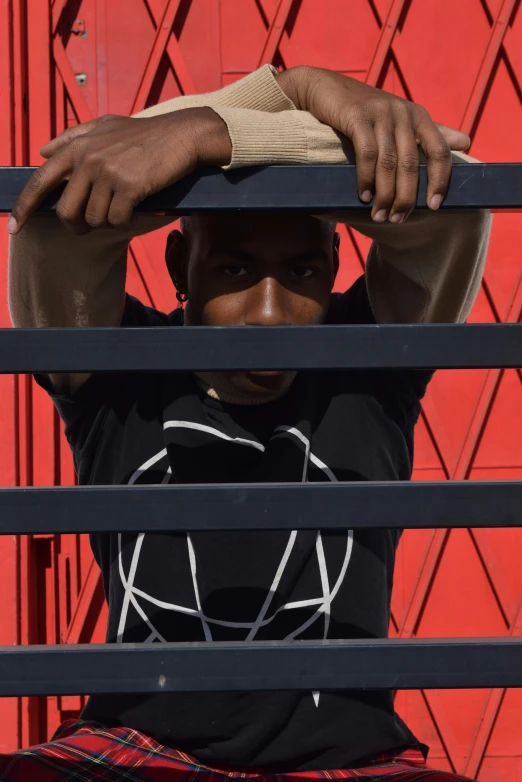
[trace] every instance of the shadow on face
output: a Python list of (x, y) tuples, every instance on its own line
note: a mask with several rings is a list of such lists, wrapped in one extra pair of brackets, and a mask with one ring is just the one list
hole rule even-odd
[(325, 319), (338, 265), (337, 245), (333, 225), (307, 215), (253, 214), (196, 215), (183, 221), (183, 235), (176, 231), (170, 234), (167, 247), (167, 263), (170, 275), (177, 289), (188, 297), (187, 308), (191, 325), (301, 325), (321, 323)]
[[(185, 314), (185, 322), (190, 325), (243, 326), (312, 325), (321, 323), (325, 320), (338, 267), (338, 237), (334, 232), (334, 225), (306, 215), (273, 213), (255, 214), (229, 213), (194, 216), (183, 221), (183, 233), (176, 231), (169, 235), (166, 258), (170, 276), (178, 291), (188, 297)], [(265, 385), (285, 373), (248, 373)]]

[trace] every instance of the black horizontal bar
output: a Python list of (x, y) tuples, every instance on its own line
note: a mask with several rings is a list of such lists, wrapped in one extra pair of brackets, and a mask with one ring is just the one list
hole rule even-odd
[[(279, 166), (243, 169), (224, 173), (215, 169), (202, 170), (142, 202), (137, 209), (141, 212), (191, 213), (199, 211), (232, 209), (249, 210), (283, 209), (307, 211), (313, 213), (341, 210), (369, 210), (368, 205), (359, 201), (355, 166), (338, 165), (334, 166)], [(511, 210), (522, 207), (522, 163), (497, 163), (493, 164), (455, 164), (453, 168), (450, 186), (442, 208), (452, 209), (485, 208)], [(18, 168), (0, 168), (0, 212), (10, 211), (22, 189), (35, 169), (22, 167)], [(426, 165), (421, 167), (417, 204), (418, 208), (426, 208)], [(53, 211), (63, 190), (58, 190), (49, 196), (40, 207), (40, 211)]]
[(437, 639), (323, 641), (202, 643), (0, 647), (0, 696), (28, 696), (133, 692), (139, 693), (223, 691), (457, 688), (522, 687), (522, 638), (478, 638), (459, 640)]
[(322, 369), (469, 368), (522, 367), (522, 324), (453, 325), (368, 325), (346, 326), (332, 325), (293, 327), (203, 327), (124, 329), (0, 329), (0, 373), (125, 371), (142, 372), (214, 370)]
[(294, 484), (133, 486), (0, 489), (0, 534), (76, 533), (85, 532), (150, 532), (200, 530), (308, 529), (385, 528), (507, 527), (522, 526), (522, 481), (502, 482), (445, 482), (327, 483)]

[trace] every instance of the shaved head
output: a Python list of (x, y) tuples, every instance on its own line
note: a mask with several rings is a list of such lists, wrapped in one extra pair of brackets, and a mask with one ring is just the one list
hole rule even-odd
[[(192, 243), (198, 230), (198, 228), (208, 215), (203, 214), (181, 217), (180, 224), (181, 231), (188, 243)], [(333, 241), (336, 228), (336, 223), (330, 220), (324, 219), (318, 217), (306, 216), (308, 219), (317, 220), (320, 225), (325, 237), (329, 241)], [(242, 219), (238, 214), (237, 219)], [(278, 214), (282, 216), (280, 212)]]

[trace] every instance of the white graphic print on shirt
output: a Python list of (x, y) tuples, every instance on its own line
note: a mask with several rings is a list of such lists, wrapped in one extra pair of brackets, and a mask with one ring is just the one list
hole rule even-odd
[[(212, 642), (212, 625), (245, 629), (245, 642), (254, 640), (259, 628), (270, 624), (278, 612), (309, 607), (312, 611), (308, 618), (283, 638), (274, 640), (290, 641), (295, 639), (320, 618), (324, 616), (323, 639), (328, 637), (331, 605), (343, 583), (349, 564), (353, 546), (353, 530), (347, 530), (346, 549), (342, 564), (333, 582), (327, 568), (320, 529), (316, 534), (316, 551), (322, 594), (314, 598), (286, 603), (271, 614), (269, 609), (295, 545), (299, 532), (292, 529), (282, 557), (271, 582), (267, 587), (266, 597), (258, 615), (249, 622), (233, 622), (208, 616), (203, 612), (199, 593), (197, 571), (197, 553), (194, 548), (190, 533), (186, 533), (187, 550), (192, 578), (196, 609), (161, 600), (139, 588), (137, 582), (140, 555), (146, 534), (142, 532), (137, 536), (128, 573), (124, 571), (122, 552), (122, 535), (118, 535), (118, 556), (119, 572), (125, 596), (122, 605), (116, 642), (123, 643), (128, 610), (131, 604), (151, 632), (144, 642), (168, 642), (151, 620), (146, 611), (147, 604), (166, 610), (196, 617), (200, 620), (206, 641)], [(295, 427), (279, 426), (273, 434), (292, 437), (300, 447), (304, 447), (302, 482), (306, 482), (309, 463), (321, 470), (331, 482), (337, 482), (335, 475), (310, 449), (310, 441)], [(212, 427), (189, 421), (166, 421), (163, 428), (183, 428), (203, 431), (218, 438), (263, 451), (265, 447), (258, 441), (232, 437)], [(172, 475), (165, 448), (149, 459), (135, 471), (129, 480), (130, 486), (143, 477), (151, 467), (158, 468), (164, 460), (166, 467), (162, 484), (168, 484)], [(320, 692), (313, 692), (314, 702), (318, 707)]]

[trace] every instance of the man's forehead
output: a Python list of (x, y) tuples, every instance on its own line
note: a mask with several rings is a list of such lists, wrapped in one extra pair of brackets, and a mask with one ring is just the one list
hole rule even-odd
[(215, 213), (196, 215), (183, 220), (183, 231), (189, 240), (198, 240), (209, 244), (222, 243), (223, 239), (236, 244), (267, 243), (296, 244), (308, 246), (313, 245), (323, 245), (331, 242), (333, 233), (332, 224), (306, 214), (273, 212), (261, 213), (229, 212), (219, 214)]

